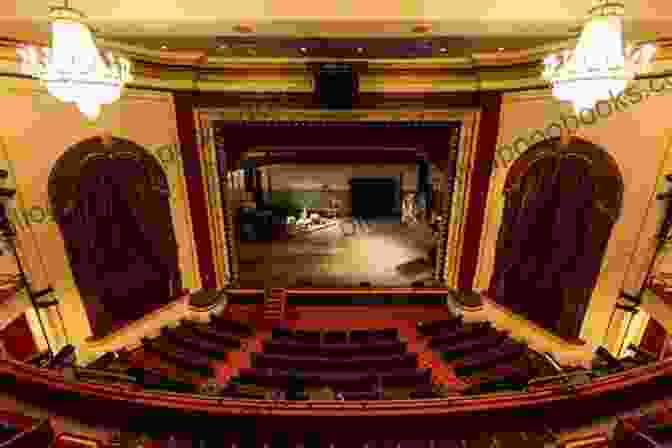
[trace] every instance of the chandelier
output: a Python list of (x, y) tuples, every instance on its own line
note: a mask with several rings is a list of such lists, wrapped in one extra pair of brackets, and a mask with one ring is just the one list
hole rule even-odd
[(589, 11), (588, 18), (574, 50), (566, 50), (560, 55), (550, 55), (544, 61), (543, 78), (551, 83), (554, 96), (560, 100), (572, 102), (577, 113), (583, 109), (592, 109), (599, 100), (607, 100), (622, 93), (637, 74), (647, 70), (654, 57), (656, 49), (652, 44), (624, 48), (623, 31), (623, 21), (624, 7), (622, 3), (601, 0)]
[(130, 63), (127, 59), (114, 56), (110, 53), (100, 54), (95, 44), (93, 35), (89, 27), (84, 22), (86, 17), (80, 12), (70, 8), (66, 0), (64, 7), (50, 8), (51, 30), (51, 48), (29, 46), (18, 48), (19, 70), (23, 73), (38, 78), (47, 89), (49, 93), (64, 102), (77, 104), (80, 111), (91, 120), (95, 120), (99, 115), (101, 105), (112, 103), (120, 98), (124, 84), (132, 80), (130, 72)]

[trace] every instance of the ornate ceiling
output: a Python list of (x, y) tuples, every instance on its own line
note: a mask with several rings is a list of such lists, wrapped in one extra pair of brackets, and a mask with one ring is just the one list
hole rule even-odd
[[(134, 63), (135, 85), (157, 88), (244, 91), (312, 91), (311, 62), (336, 60), (366, 62), (360, 82), (362, 91), (458, 91), (542, 87), (546, 85), (540, 78), (540, 62), (548, 53), (572, 46), (592, 0), (546, 0), (539, 2), (524, 0), (473, 0), (459, 5), (441, 0), (356, 1), (352, 0), (324, 0), (309, 2), (294, 0), (249, 0), (242, 2), (213, 2), (209, 0), (70, 0), (70, 6), (84, 11), (96, 33), (99, 46), (130, 57)], [(0, 1), (0, 70), (16, 72), (15, 46), (27, 42), (47, 45), (49, 38), (48, 7), (64, 4), (58, 0)], [(670, 72), (666, 37), (672, 35), (672, 3), (667, 0), (644, 0), (626, 3), (626, 39), (630, 41), (657, 40), (660, 49), (655, 74)]]

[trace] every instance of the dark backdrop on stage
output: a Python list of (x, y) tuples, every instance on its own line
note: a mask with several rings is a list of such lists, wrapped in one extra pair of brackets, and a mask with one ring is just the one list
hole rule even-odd
[(399, 179), (395, 177), (389, 178), (351, 178), (352, 208), (353, 217), (372, 219), (373, 218), (401, 218), (401, 212), (400, 187)]

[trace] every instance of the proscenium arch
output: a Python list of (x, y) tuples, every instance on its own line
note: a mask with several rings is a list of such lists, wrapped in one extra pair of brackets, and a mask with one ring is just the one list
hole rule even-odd
[[(101, 221), (87, 210), (97, 199), (95, 195), (83, 199), (82, 183), (103, 176), (104, 180), (95, 180), (102, 185), (118, 185), (103, 191), (86, 189), (88, 194), (101, 192), (100, 202), (108, 198), (110, 205), (116, 201), (110, 195), (132, 194), (128, 198), (143, 198), (142, 207), (138, 207), (140, 201), (127, 207), (130, 219), (118, 227), (124, 229), (123, 239), (128, 235), (126, 231), (135, 229), (147, 248), (153, 248), (151, 255), (147, 251), (137, 257), (147, 255), (157, 262), (157, 283), (164, 283), (158, 277), (165, 277), (167, 297), (158, 297), (148, 294), (144, 297), (135, 297), (135, 303), (142, 306), (155, 299), (157, 307), (168, 301), (182, 289), (179, 267), (177, 246), (170, 208), (170, 192), (165, 171), (153, 155), (137, 144), (125, 139), (93, 137), (82, 141), (68, 148), (56, 162), (49, 175), (48, 186), (49, 202), (64, 241), (75, 284), (78, 289), (95, 337), (99, 337), (113, 330), (115, 306), (101, 301), (104, 294), (101, 290), (105, 284), (100, 278), (93, 279), (82, 276), (96, 267), (86, 267), (84, 260), (91, 256), (91, 246), (87, 247), (82, 229), (82, 217), (87, 216), (98, 225)], [(122, 244), (100, 248), (114, 254), (121, 250)], [(132, 279), (126, 280), (120, 277), (119, 281), (132, 286)], [(128, 258), (130, 272), (134, 258), (131, 254)], [(111, 208), (110, 220), (114, 221), (114, 208)], [(117, 304), (125, 313), (129, 302), (124, 306)], [(135, 176), (136, 182), (130, 182), (131, 171)], [(96, 270), (97, 274), (113, 274)], [(122, 197), (116, 204), (125, 204)], [(132, 218), (136, 220), (132, 229), (127, 226), (133, 224)], [(128, 250), (134, 244), (129, 241)], [(130, 274), (119, 271), (114, 274)], [(102, 259), (107, 260), (103, 252)]]
[[(415, 152), (423, 154), (444, 172), (443, 188), (446, 198), (440, 206), (440, 215), (443, 219), (439, 229), (439, 249), (435, 251), (435, 266), (433, 270), (433, 281), (445, 282), (446, 270), (446, 261), (449, 243), (446, 237), (448, 233), (447, 225), (451, 215), (452, 191), (456, 189), (455, 182), (459, 152), (460, 136), (464, 132), (464, 120), (452, 119), (414, 120), (404, 121), (387, 119), (373, 120), (364, 120), (345, 117), (339, 120), (330, 120), (316, 120), (312, 118), (300, 120), (289, 119), (273, 121), (267, 119), (243, 121), (236, 119), (226, 119), (213, 121), (211, 130), (214, 161), (209, 160), (203, 164), (205, 168), (214, 167), (220, 170), (211, 179), (219, 179), (219, 188), (213, 186), (211, 190), (218, 191), (223, 205), (219, 210), (228, 210), (230, 202), (225, 179), (226, 171), (222, 166), (229, 167), (237, 166), (242, 154), (248, 151), (270, 146), (273, 141), (295, 142), (297, 129), (302, 129), (301, 139), (294, 145), (307, 147), (312, 146), (305, 141), (313, 141), (318, 135), (314, 129), (323, 129), (329, 132), (332, 137), (330, 144), (336, 146), (345, 146), (352, 145), (351, 138), (352, 132), (341, 132), (334, 143), (334, 129), (346, 129), (351, 130), (360, 127), (368, 130), (368, 136), (359, 138), (373, 139), (370, 135), (381, 136), (387, 127), (396, 138), (383, 135), (375, 141), (381, 146), (418, 146)], [(229, 247), (228, 253), (229, 279), (232, 284), (239, 285), (239, 273), (237, 267), (240, 263), (240, 253), (237, 246), (239, 236), (235, 232), (236, 226), (229, 224), (232, 232), (227, 235), (225, 231), (220, 233), (226, 242), (221, 245)], [(424, 129), (434, 132), (425, 141), (416, 137)], [(235, 216), (235, 212), (229, 211), (225, 219)], [(375, 146), (367, 141), (363, 146)], [(437, 132), (445, 135), (437, 138)], [(366, 129), (371, 122), (375, 125)], [(319, 139), (313, 146), (319, 146)], [(257, 130), (265, 130), (262, 134)]]
[[(562, 272), (569, 278), (572, 274), (568, 271), (536, 268), (533, 278), (521, 275), (526, 271), (523, 264), (526, 259), (529, 265), (537, 257), (544, 258), (555, 251), (554, 246), (539, 242), (536, 247), (547, 247), (546, 251), (528, 253), (532, 246), (526, 246), (517, 231), (521, 231), (521, 216), (524, 222), (533, 222), (526, 209), (530, 192), (527, 183), (535, 178), (528, 179), (528, 174), (539, 176), (544, 169), (555, 171), (548, 176), (557, 180), (561, 169), (574, 171), (590, 178), (590, 211), (580, 215), (575, 219), (590, 219), (590, 227), (585, 228), (592, 232), (590, 242), (582, 246), (583, 252), (574, 254), (574, 262), (584, 267), (584, 276), (576, 274), (578, 280), (563, 289), (561, 303), (549, 304), (549, 311), (555, 305), (561, 310), (553, 330), (560, 336), (573, 340), (578, 338), (612, 230), (613, 226), (621, 215), (624, 190), (623, 176), (616, 162), (606, 150), (586, 140), (574, 137), (568, 145), (562, 145), (559, 138), (546, 139), (532, 146), (514, 162), (507, 174), (503, 189), (505, 203), (496, 243), (495, 261), (489, 287), (489, 295), (499, 302), (525, 314), (529, 312), (532, 320), (535, 313), (534, 305), (526, 301), (536, 299), (527, 296), (543, 290), (547, 278), (558, 278), (555, 273)], [(516, 284), (523, 283), (523, 278), (531, 287), (522, 297), (511, 298), (511, 291), (517, 291)], [(513, 288), (506, 293), (507, 275), (510, 269), (521, 274), (513, 280)], [(539, 208), (535, 212), (541, 221), (548, 216), (548, 210)], [(549, 191), (543, 182), (536, 181), (539, 193)], [(539, 238), (535, 232), (539, 230), (533, 225), (529, 230), (531, 239)], [(556, 213), (551, 221), (556, 224), (562, 215)], [(532, 199), (534, 207), (544, 207), (543, 203), (536, 202)], [(576, 200), (586, 200), (586, 196), (580, 196)], [(560, 201), (556, 196), (552, 196), (552, 201)], [(583, 188), (578, 181), (575, 188)], [(579, 237), (574, 236), (572, 241), (577, 242)], [(575, 226), (577, 221), (570, 221)]]

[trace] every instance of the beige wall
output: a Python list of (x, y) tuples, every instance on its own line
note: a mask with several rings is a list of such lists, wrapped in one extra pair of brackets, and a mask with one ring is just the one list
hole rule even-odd
[[(106, 133), (133, 141), (153, 153), (161, 146), (176, 145), (178, 141), (175, 113), (171, 94), (126, 90), (124, 97), (115, 104), (103, 107), (101, 115), (95, 123), (89, 122), (81, 115), (75, 105), (63, 103), (51, 96), (34, 81), (4, 78), (0, 83), (4, 114), (0, 126), (0, 168), (9, 167), (10, 177), (5, 185), (17, 187), (16, 206), (18, 210), (27, 210), (33, 207), (48, 208), (47, 182), (51, 169), (67, 148), (85, 139)], [(44, 223), (34, 223), (19, 230), (19, 241), (23, 260), (35, 290), (53, 285), (61, 302), (61, 309), (71, 342), (81, 342), (91, 334), (87, 319), (69, 267), (60, 231), (51, 218)], [(171, 187), (171, 212), (177, 240), (179, 261), (184, 286), (191, 289), (200, 287), (184, 174), (178, 148), (172, 152), (178, 158), (172, 162), (164, 150), (161, 162)], [(16, 272), (11, 260), (8, 256), (0, 257), (0, 272)], [(55, 341), (56, 347), (64, 341)]]
[[(613, 112), (607, 118), (607, 106), (602, 106), (601, 113), (606, 117), (597, 119), (594, 125), (581, 125), (576, 135), (600, 146), (609, 152), (617, 163), (624, 180), (624, 197), (621, 217), (613, 228), (601, 271), (581, 333), (581, 338), (596, 346), (604, 343), (608, 322), (620, 289), (624, 287), (635, 293), (640, 285), (650, 259), (653, 235), (662, 217), (663, 205), (652, 199), (655, 190), (664, 192), (666, 183), (658, 178), (662, 165), (666, 165), (662, 172), (672, 172), (672, 162), (667, 156), (669, 130), (672, 125), (669, 118), (669, 111), (672, 107), (672, 96), (652, 95), (628, 106), (626, 110)], [(500, 120), (499, 145), (511, 145), (517, 137), (529, 138), (536, 129), (543, 130), (553, 122), (561, 122), (561, 114), (570, 115), (573, 107), (558, 102), (550, 96), (548, 91), (530, 93), (505, 95)], [(491, 179), (478, 268), (475, 283), (478, 289), (486, 289), (489, 285), (494, 259), (494, 248), (500, 223), (503, 204), (502, 186), (511, 163), (504, 168), (501, 163)], [(649, 89), (649, 81), (639, 84), (640, 90)], [(591, 121), (587, 114), (586, 121)]]

